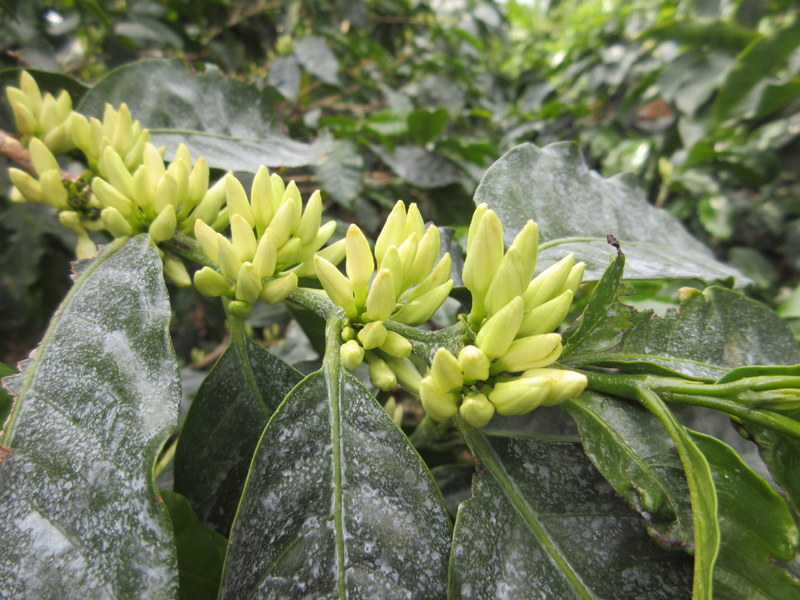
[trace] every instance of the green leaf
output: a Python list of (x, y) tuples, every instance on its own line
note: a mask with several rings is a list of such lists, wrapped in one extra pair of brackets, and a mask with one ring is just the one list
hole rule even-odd
[[(563, 405), (577, 423), (582, 435), (585, 450), (595, 465), (618, 492), (646, 519), (650, 533), (663, 545), (688, 547), (692, 542), (691, 518), (686, 481), (672, 445), (655, 417), (643, 409), (623, 400), (599, 394), (586, 394)], [(733, 600), (758, 597), (787, 598), (797, 595), (800, 581), (778, 563), (790, 563), (794, 558), (797, 545), (797, 529), (785, 501), (758, 475), (745, 465), (734, 451), (717, 439), (692, 432), (692, 439), (709, 462), (718, 497), (721, 544), (714, 574), (715, 596)]]
[(216, 600), (228, 541), (198, 519), (187, 499), (180, 494), (167, 490), (161, 490), (160, 492), (170, 516), (176, 539), (180, 590), (179, 599), (184, 600)]
[(449, 120), (449, 114), (446, 109), (441, 107), (433, 110), (423, 108), (415, 110), (407, 116), (408, 132), (415, 142), (421, 146), (423, 146), (440, 135)]
[(199, 76), (188, 72), (181, 61), (154, 59), (129, 64), (111, 71), (83, 97), (77, 111), (101, 118), (106, 102), (116, 107), (127, 102), (134, 118), (151, 131), (151, 141), (157, 146), (167, 146), (166, 158), (172, 158), (179, 144), (184, 143), (195, 157), (204, 156), (212, 167), (226, 170), (255, 172), (260, 165), (292, 167), (316, 164), (325, 149), (326, 143), (322, 141), (311, 145), (297, 142), (275, 132), (272, 126), (272, 99), (263, 91), (213, 70)]
[[(656, 418), (645, 410), (630, 403), (610, 396), (589, 393), (564, 404), (564, 408), (575, 420), (581, 432), (584, 448), (594, 464), (612, 485), (647, 521), (650, 532), (662, 544), (689, 547), (692, 541), (691, 515), (685, 481), (680, 463)], [(800, 582), (778, 562), (793, 562), (797, 545), (797, 529), (785, 501), (730, 448), (715, 438), (692, 432), (692, 439), (709, 462), (719, 502), (719, 521), (722, 541), (714, 575), (715, 596), (732, 600), (758, 597), (789, 598), (796, 596)]]
[(286, 98), (294, 102), (298, 101), (301, 79), (301, 75), (298, 63), (294, 56), (282, 56), (277, 58), (270, 63), (268, 76), (267, 80), (269, 84), (273, 86)]
[(467, 441), (479, 463), (473, 483), (473, 498), (461, 504), (455, 527), (451, 564), (451, 578), (461, 598), (494, 600), (499, 597), (520, 600), (539, 598), (613, 598), (617, 599), (688, 598), (691, 584), (691, 563), (686, 557), (662, 549), (649, 539), (639, 516), (628, 508), (588, 461), (575, 443), (545, 443), (532, 440), (487, 438), (478, 430), (464, 428)]
[(337, 58), (328, 46), (325, 40), (319, 36), (309, 35), (296, 42), (294, 50), (294, 54), (300, 64), (310, 73), (314, 75), (326, 83), (334, 85), (339, 85), (339, 75), (338, 77), (339, 64)]
[(416, 146), (398, 146), (392, 151), (373, 145), (372, 150), (401, 178), (412, 185), (422, 188), (437, 188), (460, 182), (463, 176), (454, 164), (446, 158), (432, 153)]
[(302, 378), (300, 373), (250, 339), (241, 327), (231, 326), (231, 343), (206, 378), (192, 403), (182, 430), (175, 456), (175, 489), (189, 499), (201, 520), (212, 525), (219, 532), (227, 534), (235, 515), (254, 450), (271, 415), (286, 395)]
[(657, 40), (675, 40), (693, 48), (705, 46), (729, 52), (738, 52), (745, 48), (757, 35), (757, 34), (737, 24), (718, 20), (702, 19), (693, 16), (689, 18), (664, 21), (643, 33), (641, 38), (653, 38)]
[[(13, 400), (13, 396), (0, 384), (0, 423), (4, 422), (11, 410)], [(10, 366), (4, 363), (0, 363), (0, 378), (15, 374), (17, 370)]]
[(496, 212), (504, 224), (506, 243), (510, 243), (529, 218), (538, 222), (540, 237), (539, 265), (542, 269), (570, 252), (587, 264), (586, 280), (597, 280), (606, 268), (611, 250), (606, 243), (606, 236), (611, 233), (618, 238), (627, 257), (626, 274), (628, 279), (694, 278), (712, 280), (734, 276), (743, 282), (748, 281), (737, 271), (717, 261), (708, 249), (690, 235), (674, 216), (647, 203), (642, 195), (619, 177), (605, 179), (588, 169), (577, 146), (572, 143), (556, 143), (540, 149), (531, 144), (520, 145), (505, 154), (487, 170), (475, 194), (475, 204), (485, 202)]
[(624, 331), (632, 327), (630, 320), (634, 310), (618, 302), (618, 298), (623, 290), (622, 280), (625, 262), (625, 255), (621, 253), (612, 257), (609, 265), (595, 287), (578, 321), (564, 333), (564, 351), (561, 362), (568, 362), (571, 355), (599, 351), (615, 345)]
[(354, 377), (339, 366), (340, 320), (336, 315), (329, 321), (324, 369), (307, 377), (292, 391), (270, 421), (257, 450), (233, 529), (223, 578), (222, 599), (323, 597), (328, 598), (406, 598), (439, 600), (446, 596), (446, 572), (451, 523), (430, 472), (386, 412)]
[(711, 287), (700, 293), (691, 294), (680, 306), (678, 310), (669, 310), (664, 317), (654, 316), (651, 311), (641, 311), (632, 317), (633, 328), (624, 333), (620, 342), (612, 348), (596, 352), (574, 353), (562, 362), (574, 366), (592, 364), (622, 367), (628, 372), (645, 372), (659, 374), (680, 373), (683, 377), (716, 380), (731, 369), (743, 365), (775, 365), (800, 363), (800, 351), (787, 325), (767, 307), (736, 292), (720, 287)]
[(350, 140), (336, 140), (331, 143), (330, 151), (324, 155), (314, 169), (320, 185), (324, 191), (328, 193), (340, 204), (351, 209), (362, 190), (364, 180), (363, 169), (363, 158), (358, 151), (354, 142)]
[(712, 117), (717, 124), (725, 119), (730, 113), (758, 83), (786, 62), (790, 56), (800, 44), (800, 13), (796, 13), (794, 19), (785, 27), (776, 31), (768, 36), (755, 39), (742, 51), (729, 71), (712, 105)]
[(18, 378), (19, 396), (2, 442), (13, 450), (0, 467), (0, 577), (6, 597), (27, 598), (171, 598), (177, 593), (176, 559), (169, 519), (157, 497), (153, 479), (153, 466), (159, 450), (176, 425), (181, 394), (177, 365), (168, 332), (170, 308), (161, 272), (161, 260), (146, 234), (112, 244), (94, 261), (85, 263), (70, 293), (63, 302), (34, 357)]

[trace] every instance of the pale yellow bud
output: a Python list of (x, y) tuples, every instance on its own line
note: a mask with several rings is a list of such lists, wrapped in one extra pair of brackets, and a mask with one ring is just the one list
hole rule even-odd
[(132, 198), (134, 194), (133, 178), (130, 172), (117, 152), (112, 147), (106, 147), (103, 151), (98, 166), (100, 172), (103, 176), (111, 185), (128, 198)]
[(172, 206), (176, 209), (179, 202), (179, 189), (178, 184), (172, 174), (167, 171), (160, 179), (156, 187), (153, 199), (153, 208), (158, 214), (167, 206)]
[(464, 384), (464, 378), (459, 360), (445, 348), (438, 348), (431, 363), (430, 375), (439, 389), (445, 392), (460, 390)]
[(526, 309), (530, 310), (554, 298), (562, 293), (566, 282), (573, 266), (574, 260), (574, 254), (569, 254), (556, 263), (546, 269), (531, 281), (523, 295)]
[(219, 260), (218, 264), (223, 274), (231, 280), (236, 282), (242, 262), (235, 253), (231, 241), (221, 235), (217, 235), (217, 255)]
[(380, 269), (376, 275), (370, 287), (366, 300), (364, 318), (374, 321), (381, 321), (389, 319), (395, 308), (396, 304), (396, 298), (394, 281), (393, 276), (391, 271), (387, 269)]
[(11, 104), (11, 106), (16, 128), (25, 136), (31, 136), (35, 135), (38, 129), (38, 123), (36, 118), (27, 106), (15, 102)]
[(333, 302), (347, 311), (354, 311), (354, 301), (353, 286), (349, 279), (345, 276), (332, 264), (317, 254), (314, 259), (314, 261), (317, 277), (328, 295)]
[(80, 214), (74, 211), (65, 210), (58, 213), (59, 222), (63, 226), (76, 231), (80, 231), (82, 227)]
[(477, 206), (472, 215), (470, 224), (468, 229), (467, 248), (466, 250), (467, 254), (471, 252), (472, 246), (479, 227), (480, 222), (488, 208), (488, 204), (482, 203)]
[(585, 263), (579, 262), (573, 266), (564, 284), (563, 289), (565, 291), (569, 290), (575, 293), (580, 285), (585, 271)]
[(224, 183), (225, 179), (223, 178), (210, 187), (199, 203), (194, 209), (187, 220), (189, 224), (193, 227), (196, 220), (201, 220), (207, 223), (213, 223), (218, 217), (221, 207), (225, 200), (225, 187)]
[(87, 233), (83, 232), (79, 232), (76, 247), (76, 257), (79, 259), (83, 259), (92, 258), (97, 252), (97, 248), (94, 242), (89, 238)]
[(255, 225), (255, 221), (248, 201), (246, 192), (239, 180), (231, 174), (225, 176), (225, 194), (230, 216), (237, 214), (242, 216), (252, 229)]
[(24, 93), (28, 100), (28, 105), (34, 115), (38, 115), (41, 109), (42, 96), (40, 89), (36, 81), (32, 75), (26, 71), (20, 71), (20, 90)]
[(107, 207), (101, 211), (101, 219), (105, 228), (116, 238), (132, 236), (133, 231), (131, 225), (121, 214), (118, 210), (112, 207)]
[(478, 381), (483, 381), (489, 378), (490, 361), (482, 351), (477, 346), (471, 345), (467, 345), (459, 352), (458, 361), (466, 384), (472, 384)]
[(40, 184), (43, 197), (46, 203), (58, 209), (64, 209), (68, 208), (68, 204), (69, 196), (64, 186), (61, 176), (61, 172), (57, 169), (54, 169), (43, 172), (40, 176)]
[(395, 374), (386, 362), (382, 359), (373, 355), (372, 353), (368, 353), (367, 358), (369, 365), (369, 373), (371, 382), (379, 389), (383, 391), (389, 391), (397, 386), (397, 378)]
[(521, 251), (515, 248), (509, 248), (501, 261), (497, 271), (485, 295), (485, 307), (487, 315), (491, 316), (500, 310), (514, 298), (521, 295), (530, 280), (529, 275), (526, 279), (526, 270)]
[(367, 240), (363, 233), (357, 225), (351, 224), (348, 229), (346, 236), (346, 273), (353, 285), (355, 296), (355, 301), (358, 306), (362, 306), (367, 297), (369, 281), (375, 268), (373, 256)]
[(430, 375), (423, 378), (420, 382), (419, 393), (422, 404), (428, 416), (437, 421), (443, 421), (455, 415), (458, 410), (457, 403), (459, 396), (456, 392), (443, 392), (436, 384)]
[(405, 287), (416, 285), (420, 283), (429, 276), (436, 263), (440, 248), (440, 236), (438, 228), (432, 225), (427, 230), (420, 240), (411, 266), (405, 277)]
[(295, 236), (301, 239), (303, 244), (306, 245), (313, 243), (319, 231), (321, 222), (322, 212), (322, 203), (320, 191), (315, 191), (310, 197), (303, 212), (302, 216), (295, 232)]
[(407, 238), (413, 234), (416, 233), (418, 239), (421, 239), (424, 234), (424, 221), (416, 203), (413, 203), (408, 206), (406, 217), (404, 231), (404, 238)]
[(395, 293), (399, 295), (402, 290), (401, 286), (404, 276), (403, 266), (396, 246), (389, 246), (384, 252), (383, 257), (378, 268), (389, 270), (392, 274), (395, 285)]
[(403, 276), (401, 289), (404, 290), (410, 285), (406, 283), (409, 279), (408, 275), (411, 271), (419, 243), (419, 236), (416, 232), (412, 232), (403, 242), (398, 248), (398, 254), (402, 266)]
[(523, 377), (527, 378), (532, 377), (546, 377), (551, 380), (552, 386), (550, 391), (542, 404), (544, 406), (553, 406), (577, 396), (582, 393), (588, 384), (588, 381), (585, 375), (574, 371), (559, 369), (538, 368), (527, 370), (523, 373)]
[(445, 253), (442, 257), (439, 262), (425, 279), (418, 285), (412, 288), (408, 293), (405, 299), (409, 302), (414, 300), (433, 289), (445, 283), (450, 277), (452, 266), (452, 259), (449, 253)]
[(240, 214), (236, 213), (231, 215), (230, 219), (231, 233), (233, 249), (237, 256), (242, 261), (248, 261), (253, 260), (257, 247), (257, 242), (251, 225)]
[(473, 427), (484, 427), (490, 422), (495, 412), (495, 407), (489, 400), (485, 394), (479, 393), (464, 396), (461, 404), (459, 408), (459, 412), (462, 418)]
[(513, 341), (507, 351), (491, 366), (491, 373), (497, 373), (505, 371), (516, 372), (546, 366), (557, 360), (563, 351), (560, 334), (554, 333), (548, 333), (521, 338)]
[(522, 322), (524, 307), (524, 303), (521, 297), (517, 296), (482, 325), (476, 337), (476, 344), (490, 360), (500, 357), (506, 353), (517, 334)]
[(277, 202), (273, 196), (273, 187), (271, 181), (269, 172), (266, 167), (261, 166), (256, 173), (253, 180), (251, 188), (251, 208), (256, 224), (257, 230), (261, 233), (268, 227), (274, 215), (277, 208)]
[[(278, 208), (269, 226), (273, 230), (279, 247), (286, 243), (295, 231), (300, 221), (302, 214), (302, 201), (299, 197), (299, 192), (297, 195), (293, 194), (286, 195), (286, 199)], [(295, 183), (292, 181), (290, 187)]]
[(149, 227), (149, 234), (152, 241), (156, 244), (171, 239), (175, 232), (177, 224), (177, 220), (174, 206), (170, 204), (163, 209)]
[(183, 262), (172, 254), (166, 254), (164, 258), (164, 273), (167, 278), (178, 287), (187, 287), (191, 286), (192, 282), (191, 278)]
[(550, 332), (556, 329), (566, 317), (573, 299), (573, 294), (571, 290), (566, 290), (558, 296), (526, 312), (521, 326), (518, 335), (523, 337)]
[(54, 155), (41, 139), (36, 138), (32, 138), (28, 147), (30, 154), (31, 160), (36, 171), (40, 175), (47, 171), (54, 170), (59, 171), (60, 167)]
[(399, 200), (394, 206), (377, 238), (375, 245), (375, 256), (379, 264), (382, 264), (384, 255), (387, 249), (391, 246), (399, 247), (405, 238), (406, 211), (404, 203)]
[(401, 323), (414, 326), (425, 322), (429, 320), (447, 298), (453, 286), (453, 280), (448, 280), (443, 284), (436, 287), (415, 299), (404, 304), (400, 310), (391, 319)]
[(351, 339), (340, 346), (340, 361), (344, 367), (350, 370), (354, 370), (363, 363), (365, 352), (363, 348), (355, 339)]
[(277, 256), (277, 264), (283, 268), (295, 265), (299, 263), (303, 254), (303, 247), (301, 239), (293, 237), (288, 240), (284, 245), (279, 248)]
[(404, 357), (389, 357), (385, 360), (395, 375), (398, 384), (411, 393), (418, 394), (422, 377), (412, 361)]
[(494, 211), (485, 210), (477, 225), (477, 230), (468, 242), (468, 248), (462, 273), (462, 280), (471, 293), (473, 304), (471, 315), (473, 322), (478, 320), (484, 315), (484, 297), (497, 271), (504, 254), (503, 237), (503, 226)]
[(379, 321), (375, 321), (367, 324), (358, 332), (357, 337), (359, 341), (366, 351), (379, 347), (386, 341), (388, 333), (383, 323)]
[(298, 281), (296, 274), (289, 272), (275, 279), (270, 280), (263, 285), (260, 297), (266, 302), (270, 304), (276, 304), (282, 301), (297, 289)]
[(219, 264), (219, 257), (218, 248), (219, 242), (217, 238), (221, 236), (204, 222), (200, 220), (195, 221), (194, 230), (195, 237), (200, 244), (203, 251), (215, 264)]
[(497, 413), (505, 416), (520, 415), (528, 413), (542, 404), (549, 394), (552, 384), (548, 377), (539, 376), (526, 378), (515, 378), (496, 383), (488, 396), (489, 400), (495, 407)]
[(277, 247), (274, 236), (271, 229), (267, 229), (263, 234), (258, 242), (253, 259), (253, 263), (257, 276), (262, 279), (273, 275), (277, 264)]
[(252, 263), (248, 262), (243, 262), (240, 268), (236, 282), (235, 289), (235, 295), (236, 299), (243, 300), (252, 304), (257, 300), (262, 290), (262, 282), (255, 272)]
[(412, 343), (400, 334), (393, 331), (387, 330), (386, 337), (383, 343), (379, 347), (381, 351), (392, 357), (399, 358), (405, 358), (411, 355), (412, 349)]
[(130, 218), (133, 213), (133, 204), (130, 198), (124, 195), (113, 186), (100, 177), (95, 177), (92, 181), (91, 186), (94, 194), (102, 206), (107, 207), (115, 207), (125, 218)]

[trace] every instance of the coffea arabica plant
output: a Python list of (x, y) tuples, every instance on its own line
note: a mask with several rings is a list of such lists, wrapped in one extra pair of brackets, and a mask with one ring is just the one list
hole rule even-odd
[[(793, 467), (800, 438), (800, 359), (784, 327), (767, 309), (726, 288), (684, 289), (681, 311), (659, 318), (620, 304), (624, 254), (611, 252), (609, 268), (581, 289), (586, 266), (569, 253), (536, 273), (540, 231), (534, 219), (520, 219), (512, 232), (503, 229), (503, 203), (478, 203), (466, 235), (463, 268), (453, 274), (455, 244), (444, 245), (439, 228), (425, 223), (416, 204), (396, 203), (373, 245), (356, 224), (334, 243), (335, 221), (323, 222), (323, 199), (317, 191), (304, 202), (297, 185), (261, 167), (248, 189), (230, 172), (212, 183), (209, 163), (180, 144), (169, 164), (127, 107), (107, 106), (101, 120), (73, 111), (69, 94), (42, 94), (34, 78), (23, 71), (19, 85), (5, 90), (31, 166), (9, 169), (13, 201), (48, 203), (78, 236), (76, 282), (31, 361), (6, 382), (16, 397), (3, 429), (0, 475), (0, 596), (12, 598), (109, 598), (216, 597), (227, 598), (502, 598), (789, 597), (800, 593), (796, 556), (800, 474)], [(231, 335), (230, 347), (207, 377), (174, 441), (179, 392), (175, 361), (165, 329), (169, 312), (162, 277), (222, 301)], [(250, 340), (244, 320), (261, 300), (326, 320), (322, 368), (305, 376)], [(758, 445), (780, 493), (718, 439), (686, 429), (667, 402), (709, 408), (728, 416)], [(382, 408), (353, 373), (364, 373), (377, 391), (404, 390), (419, 399), (426, 415), (419, 424), (404, 420), (406, 403), (391, 397)], [(426, 325), (454, 292), (454, 279), (466, 289), (464, 314), (443, 330)], [(535, 436), (535, 425), (568, 414), (578, 428), (571, 439)], [(56, 155), (80, 153), (87, 170), (77, 177), (63, 171)], [(153, 465), (160, 472), (174, 459), (174, 491), (154, 489)], [(441, 454), (460, 448), (461, 462), (440, 463), (432, 476), (417, 450), (433, 465)], [(583, 298), (578, 319), (559, 333), (578, 293)], [(113, 240), (99, 251), (88, 232), (106, 231)], [(458, 516), (452, 524), (441, 494)], [(586, 454), (574, 451), (579, 438)]]

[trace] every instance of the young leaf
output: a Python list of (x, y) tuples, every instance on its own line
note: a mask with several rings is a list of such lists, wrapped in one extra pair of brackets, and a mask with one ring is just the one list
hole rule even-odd
[(253, 453), (269, 418), (286, 395), (302, 378), (300, 373), (254, 342), (241, 327), (232, 327), (230, 344), (206, 378), (192, 403), (182, 430), (175, 456), (175, 489), (189, 499), (201, 520), (212, 525), (216, 530), (224, 534), (229, 532), (247, 475)]
[(159, 450), (176, 425), (181, 394), (176, 360), (168, 333), (170, 307), (161, 272), (161, 260), (146, 234), (126, 241), (117, 240), (83, 270), (61, 306), (35, 356), (21, 377), (22, 387), (2, 442), (13, 450), (0, 466), (0, 579), (5, 597), (26, 598), (111, 597), (115, 598), (174, 597), (177, 590), (176, 558), (169, 519), (157, 496), (153, 480), (153, 465)]
[(650, 311), (639, 312), (632, 319), (634, 327), (625, 332), (619, 344), (610, 349), (585, 353), (573, 352), (563, 362), (572, 366), (594, 364), (620, 367), (629, 372), (678, 373), (685, 377), (715, 380), (724, 375), (730, 368), (745, 365), (795, 364), (800, 362), (800, 352), (792, 335), (785, 323), (764, 305), (725, 288), (711, 287), (700, 293), (691, 294), (676, 311), (670, 310), (663, 318), (654, 316)]
[(227, 540), (198, 519), (187, 499), (178, 493), (161, 489), (160, 493), (165, 503), (172, 522), (176, 540), (180, 588), (179, 600), (216, 600), (227, 544)]
[(221, 599), (298, 597), (440, 599), (446, 596), (446, 568), (450, 537), (450, 524), (444, 503), (429, 471), (390, 417), (358, 381), (339, 366), (340, 320), (334, 316), (328, 326), (328, 348), (323, 370), (308, 376), (292, 391), (271, 420), (257, 449), (233, 529), (224, 572)]
[(547, 443), (523, 439), (486, 438), (482, 432), (471, 428), (464, 434), (479, 464), (473, 483), (473, 498), (461, 504), (456, 522), (451, 562), (451, 579), (462, 600), (508, 598), (523, 600), (538, 598), (613, 598), (617, 599), (688, 598), (691, 585), (691, 563), (685, 556), (664, 550), (648, 538), (640, 518), (625, 505), (591, 465), (574, 443)]
[[(688, 547), (692, 542), (691, 517), (685, 480), (680, 463), (656, 418), (643, 409), (623, 400), (599, 394), (584, 394), (581, 398), (567, 402), (564, 407), (576, 421), (582, 434), (584, 448), (594, 464), (619, 493), (646, 518), (651, 535), (664, 545)], [(759, 476), (743, 463), (734, 451), (717, 439), (692, 432), (691, 438), (709, 461), (718, 497), (721, 544), (714, 574), (716, 596), (737, 600), (755, 597), (788, 598), (800, 594), (800, 580), (780, 564), (793, 562), (798, 544), (797, 529), (785, 501)]]
[(571, 252), (587, 264), (585, 280), (597, 280), (608, 265), (606, 235), (613, 234), (618, 238), (627, 257), (626, 276), (632, 279), (685, 278), (695, 277), (708, 280), (736, 277), (747, 281), (739, 272), (715, 260), (708, 249), (688, 233), (676, 218), (666, 211), (649, 205), (641, 194), (619, 177), (604, 179), (588, 169), (577, 146), (571, 143), (556, 143), (540, 149), (531, 144), (520, 145), (505, 154), (487, 170), (475, 194), (475, 204), (486, 202), (500, 216), (505, 228), (506, 244), (510, 243), (529, 218), (538, 222), (540, 234), (539, 266), (543, 269)]

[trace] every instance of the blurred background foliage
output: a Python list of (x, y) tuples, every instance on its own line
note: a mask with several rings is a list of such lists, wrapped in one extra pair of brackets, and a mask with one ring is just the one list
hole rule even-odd
[[(481, 0), (61, 0), (0, 0), (0, 84), (16, 83), (20, 66), (34, 71), (42, 87), (68, 87), (79, 110), (118, 92), (135, 107), (159, 95), (158, 82), (141, 74), (172, 73), (177, 63), (185, 77), (205, 77), (204, 92), (186, 100), (198, 112), (221, 99), (242, 98), (242, 123), (254, 118), (246, 108), (255, 103), (265, 125), (256, 124), (253, 136), (304, 143), (293, 150), (304, 154), (281, 174), (298, 180), (305, 192), (322, 187), (332, 214), (374, 233), (396, 198), (419, 202), (425, 217), (458, 230), (466, 225), (472, 209), (472, 194), (486, 168), (503, 153), (521, 142), (579, 141), (589, 165), (605, 175), (629, 172), (651, 202), (676, 214), (694, 234), (755, 281), (747, 293), (770, 304), (800, 332), (800, 95), (800, 14), (794, 0), (541, 0), (532, 2)], [(7, 199), (6, 161), (0, 172), (0, 360), (14, 364), (34, 346), (69, 284), (70, 235), (43, 206), (13, 205)], [(193, 296), (175, 297), (190, 339), (175, 341), (184, 355), (218, 327), (203, 301)], [(655, 302), (675, 298), (677, 286), (645, 281), (638, 291)], [(202, 119), (196, 130), (231, 129), (239, 115), (227, 111), (221, 124)], [(166, 117), (166, 128), (178, 129), (180, 118), (138, 114), (146, 127)], [(174, 59), (180, 63), (152, 62), (135, 71), (128, 64), (144, 59)], [(13, 132), (7, 106), (0, 107), (0, 128)], [(180, 89), (183, 75), (163, 82)], [(251, 153), (255, 164), (261, 159), (257, 143)], [(223, 92), (206, 95), (209, 85)]]

